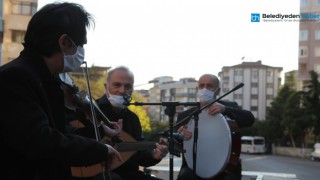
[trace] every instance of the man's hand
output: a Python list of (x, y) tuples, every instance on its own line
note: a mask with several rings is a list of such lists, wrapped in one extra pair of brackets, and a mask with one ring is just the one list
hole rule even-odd
[(111, 165), (115, 158), (119, 161), (122, 161), (122, 158), (119, 152), (111, 146), (107, 144), (105, 144), (108, 148), (108, 157), (107, 166), (108, 170), (111, 166)]
[(188, 140), (191, 139), (192, 135), (192, 131), (188, 130), (187, 127), (189, 126), (185, 125), (183, 126), (181, 126), (178, 130), (179, 132), (183, 134), (184, 140)]
[(124, 120), (120, 119), (116, 122), (111, 122), (111, 123), (113, 127), (111, 128), (107, 126), (104, 124), (102, 124), (103, 129), (107, 136), (111, 138), (115, 136), (119, 135), (122, 130), (123, 125), (123, 121)]
[(153, 154), (152, 153), (154, 159), (160, 160), (165, 157), (168, 153), (168, 147), (162, 138), (161, 140), (160, 138), (160, 142), (158, 143), (156, 143), (156, 149), (154, 149)]
[(209, 106), (208, 110), (208, 114), (210, 115), (214, 115), (218, 113), (223, 113), (225, 110), (225, 106), (217, 102)]

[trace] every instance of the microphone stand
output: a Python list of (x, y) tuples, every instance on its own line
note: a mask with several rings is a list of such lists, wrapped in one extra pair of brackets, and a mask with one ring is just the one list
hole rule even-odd
[[(199, 114), (205, 109), (214, 103), (218, 101), (224, 97), (232, 92), (233, 92), (244, 86), (244, 85), (245, 84), (241, 83), (235, 87), (231, 90), (223, 95), (207, 104), (201, 108), (197, 108), (196, 110), (192, 112), (185, 118), (178, 123), (175, 124), (172, 128), (177, 128), (184, 124), (193, 116), (194, 118), (194, 129), (193, 136), (194, 140), (193, 145), (193, 179), (196, 179), (196, 164), (197, 150), (198, 132), (198, 126)], [(169, 129), (171, 130), (173, 129)]]
[[(165, 111), (165, 114), (169, 116), (169, 150), (170, 154), (169, 168), (169, 176), (170, 180), (173, 180), (173, 161), (174, 147), (173, 126), (174, 116), (176, 112), (176, 106), (184, 105), (185, 106), (198, 106), (198, 103), (196, 102), (189, 102), (185, 103), (175, 102), (169, 102), (153, 103), (149, 103), (136, 102), (132, 103), (126, 103), (126, 105), (133, 105), (137, 106), (148, 105), (161, 105), (166, 107)], [(126, 101), (126, 98), (125, 99)]]

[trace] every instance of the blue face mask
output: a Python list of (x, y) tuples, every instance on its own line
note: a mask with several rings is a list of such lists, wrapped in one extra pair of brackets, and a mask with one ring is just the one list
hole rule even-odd
[[(75, 54), (71, 55), (64, 55), (64, 68), (62, 72), (70, 72), (74, 71), (79, 68), (84, 61), (84, 57), (85, 51), (83, 47), (79, 46), (77, 46), (77, 50)], [(72, 40), (71, 40), (74, 45), (76, 46), (73, 42)]]
[(205, 88), (203, 89), (198, 90), (197, 95), (198, 98), (201, 103), (207, 104), (214, 100), (215, 96), (214, 97), (214, 92), (209, 90)]

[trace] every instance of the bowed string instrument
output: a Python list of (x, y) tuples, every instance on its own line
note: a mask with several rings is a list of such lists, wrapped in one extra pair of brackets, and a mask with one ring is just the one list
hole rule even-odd
[[(119, 135), (112, 138), (105, 136), (101, 139), (101, 134), (98, 127), (105, 125), (112, 129), (114, 122), (111, 122), (101, 110), (98, 105), (93, 99), (91, 95), (90, 85), (89, 83), (88, 72), (85, 72), (86, 76), (87, 86), (88, 90), (88, 94), (78, 88), (74, 83), (70, 75), (66, 73), (59, 74), (59, 78), (60, 86), (64, 93), (65, 99), (65, 107), (74, 111), (80, 111), (84, 113), (89, 122), (93, 125), (94, 129), (95, 135), (96, 140), (100, 142), (112, 145), (117, 151), (119, 151), (123, 161), (120, 161), (115, 158), (110, 165), (109, 170), (113, 170), (120, 166), (125, 162), (139, 150), (151, 150), (156, 148), (155, 142), (141, 142), (137, 141), (130, 135), (124, 131), (120, 131)], [(71, 167), (72, 176), (77, 177), (91, 177), (96, 176), (101, 174), (105, 180), (104, 174), (109, 171), (106, 168), (105, 163), (99, 163), (97, 164), (80, 167)], [(86, 124), (87, 122), (83, 123)]]
[[(87, 95), (84, 91), (80, 91), (73, 81), (71, 77), (68, 73), (60, 73), (57, 79), (60, 83), (60, 88), (63, 90), (64, 96), (65, 107), (73, 111), (80, 111), (84, 113), (88, 121), (92, 124), (94, 129), (95, 139), (99, 142), (101, 142), (101, 137), (99, 127), (103, 121), (99, 123), (96, 115), (96, 110), (94, 102), (91, 95), (91, 91), (88, 78), (88, 71), (86, 66), (86, 70), (84, 73), (86, 76), (85, 80), (86, 78), (88, 93)], [(100, 176), (104, 180), (106, 179), (106, 175), (108, 175), (110, 180), (110, 175), (107, 170), (106, 163), (102, 162), (94, 165), (92, 165), (93, 168), (88, 169), (87, 167), (92, 167), (90, 166), (80, 167), (71, 167), (72, 176), (77, 177), (91, 177), (95, 176), (96, 177)], [(111, 122), (106, 120), (107, 125), (111, 128)], [(78, 126), (79, 128), (84, 126)]]

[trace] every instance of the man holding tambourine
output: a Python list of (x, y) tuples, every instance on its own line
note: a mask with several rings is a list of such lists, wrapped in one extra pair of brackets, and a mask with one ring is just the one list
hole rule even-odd
[[(228, 149), (231, 143), (234, 147), (231, 148), (239, 148), (239, 150), (236, 150), (239, 156), (240, 150), (240, 139), (238, 139), (239, 143), (228, 142), (236, 139), (230, 138), (236, 133), (231, 129), (235, 126), (230, 126), (230, 122), (235, 123), (237, 127), (250, 127), (254, 122), (254, 117), (250, 111), (240, 109), (236, 102), (224, 101), (217, 101), (202, 111), (199, 115), (198, 138), (196, 175), (194, 176), (192, 168), (193, 163), (191, 154), (193, 153), (192, 145), (193, 141), (193, 129), (194, 123), (192, 117), (185, 125), (180, 127), (178, 131), (184, 134), (184, 148), (186, 152), (183, 156), (183, 162), (177, 180), (186, 180), (191, 179), (204, 180), (215, 180), (219, 179), (228, 180), (236, 180), (241, 179), (241, 159), (235, 159), (237, 160), (234, 166), (229, 166), (226, 161), (230, 161), (232, 155), (235, 154), (232, 149)], [(216, 76), (209, 74), (205, 74), (200, 77), (197, 88), (197, 94), (200, 104), (200, 108), (203, 107), (213, 101), (220, 92), (220, 84), (219, 80)], [(194, 107), (182, 112), (178, 116), (178, 122), (185, 119), (191, 113), (195, 111), (198, 107)], [(212, 146), (213, 150), (210, 150), (210, 146)], [(233, 167), (231, 169), (225, 170), (230, 167)], [(220, 158), (221, 163), (217, 158)]]

